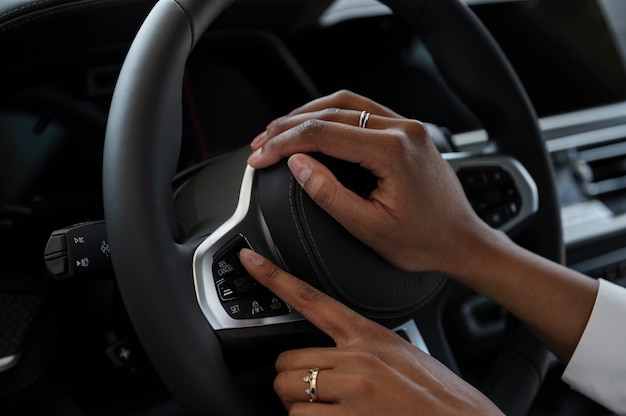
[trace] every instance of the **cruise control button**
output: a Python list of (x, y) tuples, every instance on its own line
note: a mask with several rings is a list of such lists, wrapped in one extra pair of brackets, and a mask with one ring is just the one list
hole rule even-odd
[(250, 318), (258, 318), (270, 316), (271, 314), (267, 306), (264, 301), (260, 298), (250, 298), (245, 302), (246, 308), (246, 312), (249, 314)]
[(237, 292), (232, 279), (223, 279), (216, 282), (217, 290), (221, 300), (223, 301), (235, 299), (238, 297)]
[(243, 236), (240, 236), (227, 244), (223, 250), (216, 255), (213, 265), (213, 271), (215, 279), (231, 276), (244, 271), (243, 267), (240, 262), (238, 257), (239, 253), (242, 248), (251, 248), (247, 241)]
[(222, 302), (223, 307), (229, 316), (234, 319), (257, 319), (283, 315), (289, 314), (291, 311), (288, 305), (270, 292), (265, 293), (262, 291), (255, 296), (247, 297), (242, 299), (232, 300)]
[(255, 281), (251, 277), (246, 274), (234, 277), (222, 278), (216, 282), (217, 291), (222, 301), (238, 299), (254, 291), (257, 286)]
[(250, 318), (249, 314), (247, 313), (247, 309), (245, 305), (245, 301), (237, 300), (239, 301), (235, 301), (223, 302), (223, 306), (225, 310), (230, 317), (234, 319), (246, 319)]
[(282, 300), (275, 296), (272, 296), (269, 300), (268, 304), (271, 311), (274, 316), (287, 314), (290, 313), (290, 309)]

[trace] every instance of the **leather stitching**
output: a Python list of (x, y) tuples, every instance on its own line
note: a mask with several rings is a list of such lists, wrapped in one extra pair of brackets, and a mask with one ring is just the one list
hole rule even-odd
[(0, 14), (0, 20), (12, 15), (28, 9), (30, 8), (34, 8), (42, 4), (53, 2), (55, 0), (40, 0), (35, 2), (34, 2), (23, 5), (12, 10), (10, 10), (4, 13)]
[(293, 177), (290, 179), (289, 186), (288, 199), (293, 222), (296, 228), (300, 242), (306, 254), (308, 261), (315, 271), (319, 279), (323, 279), (318, 270), (318, 268), (313, 259), (306, 243), (298, 218), (296, 211), (297, 211), (294, 203), (295, 185), (296, 181)]
[[(307, 219), (303, 201), (305, 193), (301, 187), (294, 189), (296, 182), (294, 178), (291, 178), (290, 183), (289, 198), (293, 221), (296, 225), (302, 245), (306, 251), (308, 260), (313, 267), (318, 277), (327, 288), (324, 277), (332, 283), (332, 290), (359, 307), (368, 310), (374, 310), (380, 312), (396, 311), (394, 308), (384, 307), (375, 307), (358, 301), (344, 291), (334, 278), (327, 266), (319, 250)], [(297, 194), (300, 204), (299, 214), (305, 227), (301, 229), (297, 220), (296, 208), (292, 201), (294, 192)], [(319, 262), (319, 266), (311, 256), (311, 252), (307, 248), (303, 234), (307, 236), (310, 243), (311, 249), (315, 252), (316, 258)], [(426, 297), (430, 297), (432, 293), (437, 293), (435, 290), (423, 295), (416, 300), (410, 303), (411, 306), (421, 303)], [(326, 276), (320, 276), (320, 265), (325, 275)]]
[[(305, 230), (306, 235), (311, 244), (311, 248), (314, 252), (319, 263), (325, 275), (332, 279), (332, 276), (326, 265), (311, 231), (308, 221), (306, 213), (304, 209), (304, 192), (301, 187), (298, 187), (297, 192), (300, 204), (300, 212)], [(291, 183), (295, 184), (296, 182), (292, 176)], [(323, 275), (318, 277), (323, 278)]]

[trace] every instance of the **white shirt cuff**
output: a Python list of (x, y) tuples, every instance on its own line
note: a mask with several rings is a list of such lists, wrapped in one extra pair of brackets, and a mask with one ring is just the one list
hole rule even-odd
[(589, 320), (573, 355), (562, 376), (562, 380), (581, 393), (612, 411), (622, 415), (626, 415), (626, 289), (603, 279), (599, 279), (600, 283), (596, 300)]

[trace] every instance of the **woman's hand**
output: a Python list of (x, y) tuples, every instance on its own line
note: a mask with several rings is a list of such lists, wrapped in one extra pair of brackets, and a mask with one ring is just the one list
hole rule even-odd
[[(455, 174), (432, 142), (424, 125), (417, 121), (403, 118), (390, 110), (364, 97), (344, 91), (314, 101), (273, 122), (252, 143), (253, 153), (247, 163), (256, 168), (266, 167), (285, 157), (293, 174), (311, 198), (353, 234), (396, 266), (412, 271), (435, 270), (451, 273), (466, 266), (460, 260), (462, 253), (455, 249), (468, 246), (461, 237), (492, 232), (474, 213)], [(325, 166), (305, 153), (318, 152), (359, 164), (378, 177), (377, 186), (366, 200), (342, 186)], [(363, 110), (371, 113), (366, 128), (357, 127)]]
[[(281, 354), (276, 363), (277, 375), (274, 386), (283, 403), (292, 415), (403, 415), (501, 415), (500, 410), (480, 392), (458, 377), (438, 361), (405, 341), (393, 332), (365, 318), (304, 282), (288, 274), (266, 259), (251, 250), (244, 249), (240, 254), (240, 260), (250, 275), (307, 318), (310, 322), (329, 335), (337, 343), (335, 348), (311, 348), (287, 351)], [(305, 379), (311, 369), (319, 369), (316, 384), (315, 402), (309, 402), (312, 396), (305, 391), (309, 386)]]
[[(274, 121), (251, 144), (253, 152), (247, 163), (256, 168), (266, 167), (285, 157), (293, 174), (313, 200), (330, 214), (350, 232), (396, 266), (411, 271), (433, 270), (445, 273), (496, 302), (522, 320), (564, 362), (568, 361), (586, 324), (595, 300), (598, 282), (520, 248), (504, 234), (491, 228), (479, 219), (471, 207), (456, 175), (431, 141), (425, 128), (420, 122), (403, 118), (389, 109), (346, 90), (313, 101)], [(356, 163), (373, 172), (378, 178), (377, 186), (366, 200), (342, 186), (325, 166), (309, 156), (305, 152), (321, 152), (334, 157)], [(365, 128), (359, 127), (362, 110), (372, 113)]]

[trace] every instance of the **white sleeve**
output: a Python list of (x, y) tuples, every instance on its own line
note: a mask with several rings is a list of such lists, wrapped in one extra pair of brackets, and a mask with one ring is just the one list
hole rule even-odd
[(626, 289), (603, 279), (599, 279), (600, 283), (596, 300), (589, 320), (573, 355), (562, 376), (562, 380), (581, 393), (619, 415), (626, 415)]

